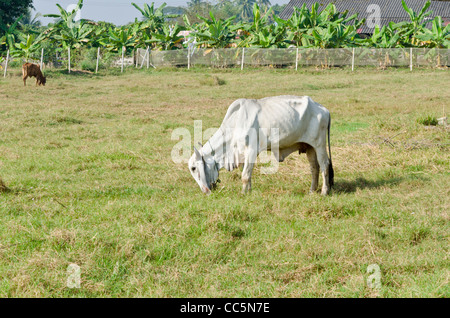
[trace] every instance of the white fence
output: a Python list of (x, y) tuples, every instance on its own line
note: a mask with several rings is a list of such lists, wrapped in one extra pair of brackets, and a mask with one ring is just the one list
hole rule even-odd
[(221, 68), (228, 67), (238, 67), (242, 69), (246, 66), (258, 67), (259, 66), (292, 67), (298, 68), (303, 66), (330, 67), (351, 66), (353, 70), (356, 66), (394, 67), (450, 67), (450, 49), (395, 48), (389, 49), (361, 48), (317, 49), (305, 49), (299, 48), (277, 49), (243, 48), (229, 48), (227, 49), (196, 49), (192, 50), (152, 51), (150, 55), (150, 63), (156, 67), (167, 66), (184, 66), (189, 68), (199, 65)]
[[(165, 51), (151, 51), (147, 49), (137, 49), (133, 56), (125, 56), (123, 65), (119, 53), (114, 60), (108, 63), (106, 67), (128, 67), (132, 66), (138, 68), (149, 67), (183, 67), (190, 68), (198, 66), (217, 68), (223, 68), (234, 67), (238, 68), (266, 66), (294, 68), (296, 69), (307, 66), (313, 66), (321, 68), (351, 66), (352, 70), (358, 67), (371, 66), (379, 68), (394, 67), (408, 67), (412, 70), (417, 67), (446, 68), (450, 67), (450, 49), (400, 48), (383, 49), (379, 48), (355, 48), (319, 49), (289, 48), (285, 49), (239, 48), (215, 49), (196, 48), (192, 50), (188, 49)], [(5, 78), (7, 71), (7, 62), (12, 60), (9, 55), (0, 59)], [(98, 69), (98, 62), (103, 58), (98, 48), (95, 73)], [(70, 71), (70, 63), (66, 62)]]

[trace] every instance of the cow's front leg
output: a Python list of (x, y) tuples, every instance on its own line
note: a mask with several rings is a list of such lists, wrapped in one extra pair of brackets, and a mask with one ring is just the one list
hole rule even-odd
[(242, 192), (243, 194), (247, 193), (251, 191), (251, 176), (254, 164), (250, 163), (248, 164), (244, 164), (243, 170), (242, 173), (242, 181), (243, 185), (242, 188)]
[(256, 156), (254, 152), (253, 151), (251, 152), (246, 154), (245, 157), (243, 169), (242, 174), (242, 184), (243, 182), (242, 192), (243, 194), (247, 193), (251, 191), (251, 177), (253, 168), (256, 160)]

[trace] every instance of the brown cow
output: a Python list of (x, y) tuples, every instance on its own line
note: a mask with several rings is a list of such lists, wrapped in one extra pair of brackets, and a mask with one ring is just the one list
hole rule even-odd
[(29, 77), (36, 77), (36, 86), (41, 85), (41, 83), (44, 87), (46, 82), (46, 77), (44, 77), (40, 69), (40, 66), (35, 64), (29, 63), (25, 63), (22, 67), (23, 78), (24, 86), (26, 86), (26, 79)]

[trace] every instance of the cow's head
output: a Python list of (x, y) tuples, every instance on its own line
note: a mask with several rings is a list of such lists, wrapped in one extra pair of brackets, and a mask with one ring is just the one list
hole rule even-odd
[(219, 176), (217, 165), (214, 159), (211, 155), (206, 157), (201, 154), (201, 152), (194, 147), (194, 153), (190, 159), (188, 163), (190, 171), (195, 180), (198, 184), (203, 192), (204, 193), (209, 195), (213, 189), (214, 189)]
[(46, 83), (46, 77), (44, 76), (43, 75), (41, 79), (41, 83), (44, 87)]

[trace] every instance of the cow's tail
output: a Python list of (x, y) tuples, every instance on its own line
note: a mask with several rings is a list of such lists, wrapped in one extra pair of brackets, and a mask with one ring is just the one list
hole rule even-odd
[(329, 117), (328, 128), (328, 142), (329, 160), (329, 170), (328, 172), (329, 184), (331, 188), (334, 184), (334, 172), (332, 164), (331, 154), (330, 137), (331, 116), (331, 114), (330, 113)]

